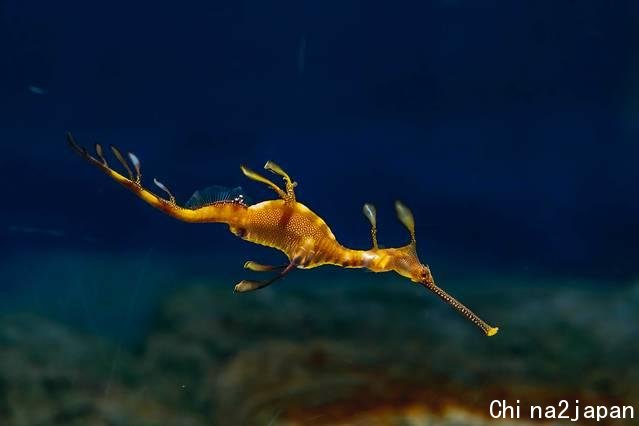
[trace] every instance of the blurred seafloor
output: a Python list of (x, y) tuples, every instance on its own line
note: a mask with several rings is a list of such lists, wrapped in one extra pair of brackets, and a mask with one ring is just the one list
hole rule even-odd
[[(633, 404), (639, 401), (638, 328), (639, 284), (622, 285), (545, 277), (505, 276), (460, 272), (442, 286), (502, 330), (495, 338), (486, 338), (434, 296), (394, 275), (330, 269), (295, 272), (282, 282), (252, 294), (232, 294), (233, 284), (251, 273), (226, 267), (226, 259), (209, 259), (204, 269), (200, 259), (155, 253), (114, 253), (45, 252), (17, 255), (0, 263), (0, 274), (9, 284), (2, 294), (0, 329), (0, 424), (20, 426), (129, 425), (473, 425), (496, 424), (488, 416), (488, 405), (493, 398), (541, 404), (578, 399), (581, 404)], [(605, 420), (598, 424), (638, 424), (628, 420)], [(523, 421), (498, 424), (528, 424)]]

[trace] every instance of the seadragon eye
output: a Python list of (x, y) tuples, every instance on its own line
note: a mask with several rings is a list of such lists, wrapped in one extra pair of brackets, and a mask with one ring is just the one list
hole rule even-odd
[(426, 282), (424, 283), (432, 282), (432, 275), (428, 266), (425, 266), (421, 271), (419, 275), (421, 282)]

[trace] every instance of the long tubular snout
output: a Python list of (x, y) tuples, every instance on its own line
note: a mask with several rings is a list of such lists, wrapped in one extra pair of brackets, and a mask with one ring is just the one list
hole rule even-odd
[(498, 333), (499, 328), (490, 326), (464, 305), (456, 299), (450, 295), (444, 290), (437, 286), (434, 282), (430, 281), (431, 282), (422, 282), (420, 283), (433, 292), (462, 315), (468, 319), (481, 329), (488, 336), (493, 336)]

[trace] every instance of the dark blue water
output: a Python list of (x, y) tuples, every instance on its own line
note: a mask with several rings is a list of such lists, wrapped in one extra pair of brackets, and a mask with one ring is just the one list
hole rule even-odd
[[(0, 213), (0, 307), (5, 315), (31, 315), (114, 345), (100, 371), (139, 391), (154, 337), (179, 329), (188, 336), (194, 325), (165, 313), (195, 284), (227, 290), (245, 276), (243, 261), (281, 262), (278, 254), (233, 238), (224, 226), (183, 224), (152, 210), (77, 157), (66, 145), (65, 132), (72, 131), (81, 145), (112, 144), (136, 154), (142, 162), (143, 180), (150, 186), (154, 176), (171, 188), (181, 204), (197, 189), (213, 185), (242, 186), (255, 201), (273, 198), (273, 192), (240, 174), (240, 163), (257, 170), (269, 159), (279, 163), (298, 183), (297, 198), (324, 218), (343, 245), (369, 247), (369, 229), (360, 207), (367, 201), (377, 205), (380, 245), (404, 245), (409, 237), (394, 216), (393, 201), (400, 199), (415, 212), (419, 256), (459, 294), (466, 295), (506, 329), (519, 301), (531, 300), (530, 316), (543, 318), (575, 310), (578, 320), (556, 320), (581, 344), (589, 336), (586, 324), (603, 321), (613, 308), (626, 336), (637, 330), (633, 308), (639, 251), (639, 6), (634, 2), (478, 2), (450, 0), (390, 3), (357, 1), (291, 2), (28, 2), (0, 1), (0, 159), (2, 202)], [(368, 281), (391, 289), (378, 297), (400, 310), (411, 300), (436, 310), (437, 300), (410, 293), (410, 285), (397, 277), (380, 278), (351, 271), (297, 272), (281, 288), (265, 291), (275, 310), (281, 297), (298, 287), (339, 289), (343, 279), (354, 281), (364, 292)], [(362, 295), (340, 295), (358, 314), (353, 318), (327, 313), (327, 324), (297, 317), (280, 321), (308, 324), (304, 335), (267, 322), (266, 331), (252, 329), (237, 340), (337, 338), (354, 341), (359, 334), (345, 325), (362, 318), (385, 319), (384, 305), (357, 304)], [(232, 403), (223, 399), (207, 400), (199, 387), (195, 405), (179, 405), (167, 390), (158, 400), (182, 413), (196, 413), (192, 424), (222, 412)], [(15, 407), (55, 404), (45, 397), (28, 402), (0, 404), (0, 420), (18, 425), (37, 423)], [(206, 315), (238, 302), (219, 322), (229, 336), (248, 308), (235, 298), (199, 311)], [(508, 361), (534, 346), (517, 327), (500, 350)], [(337, 295), (310, 294), (290, 299), (318, 314)], [(223, 366), (245, 347), (236, 342), (214, 350), (206, 362)], [(638, 393), (596, 386), (607, 399), (625, 400)], [(625, 341), (600, 330), (606, 341), (590, 341), (592, 347), (622, 347)], [(173, 371), (190, 370), (191, 360), (159, 367), (170, 383)], [(388, 322), (412, 336), (433, 327), (425, 320), (417, 332), (398, 319)], [(98, 385), (104, 398), (106, 378), (81, 371), (76, 375)], [(549, 352), (556, 365), (576, 365), (565, 351)], [(104, 424), (143, 424), (141, 418), (122, 408), (129, 420)], [(588, 369), (596, 353), (585, 350), (576, 355)], [(543, 308), (554, 285), (561, 293), (546, 312)], [(444, 309), (440, 315), (451, 323), (471, 327)], [(3, 390), (17, 390), (14, 380), (0, 377)], [(521, 377), (535, 374), (528, 359)], [(248, 413), (239, 423), (264, 418)], [(23, 347), (9, 338), (4, 348)], [(493, 297), (481, 296), (480, 281)], [(59, 424), (80, 418), (69, 413)], [(613, 291), (613, 301), (596, 304)], [(204, 329), (209, 320), (197, 316)], [(329, 363), (328, 370), (345, 372)]]

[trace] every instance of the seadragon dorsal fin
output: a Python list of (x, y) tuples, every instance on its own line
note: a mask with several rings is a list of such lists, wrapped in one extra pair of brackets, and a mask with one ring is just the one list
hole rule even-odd
[(250, 204), (248, 197), (241, 186), (230, 188), (216, 185), (195, 191), (188, 201), (186, 202), (185, 207), (189, 209), (195, 209), (209, 205), (220, 203), (235, 203), (246, 206)]

